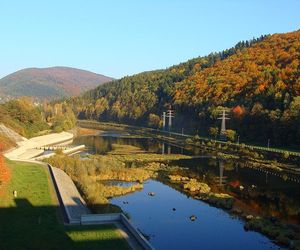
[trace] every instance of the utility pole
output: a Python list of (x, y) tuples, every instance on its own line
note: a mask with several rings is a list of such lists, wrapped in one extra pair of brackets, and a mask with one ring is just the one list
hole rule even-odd
[(228, 118), (225, 110), (222, 110), (222, 114), (221, 117), (217, 118), (221, 120), (221, 124), (220, 137), (221, 140), (226, 140), (226, 120), (231, 119), (229, 118)]
[(174, 117), (174, 113), (173, 110), (170, 109), (168, 110), (167, 111), (166, 117), (168, 118), (168, 129), (170, 132), (172, 125), (172, 118)]
[(168, 154), (171, 154), (171, 146), (172, 145), (168, 144)]
[(162, 119), (163, 117), (163, 129), (165, 132), (166, 118), (166, 112), (163, 112)]

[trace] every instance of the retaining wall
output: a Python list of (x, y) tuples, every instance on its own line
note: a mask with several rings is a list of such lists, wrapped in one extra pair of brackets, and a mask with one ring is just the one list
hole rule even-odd
[(133, 226), (123, 213), (114, 213), (110, 214), (92, 214), (82, 215), (81, 218), (81, 224), (84, 225), (100, 224), (107, 223), (121, 222), (126, 228), (134, 237), (137, 241), (142, 247), (143, 249), (148, 250), (154, 250), (154, 249), (151, 245), (139, 231), (136, 227)]

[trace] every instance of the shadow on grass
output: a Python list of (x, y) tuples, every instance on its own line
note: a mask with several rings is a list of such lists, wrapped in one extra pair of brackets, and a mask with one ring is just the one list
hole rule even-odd
[(128, 249), (128, 246), (126, 242), (118, 233), (113, 225), (81, 226), (65, 226), (58, 220), (57, 215), (58, 206), (34, 206), (26, 199), (17, 198), (19, 199), (15, 199), (16, 207), (0, 207), (0, 249), (8, 250), (29, 249)]

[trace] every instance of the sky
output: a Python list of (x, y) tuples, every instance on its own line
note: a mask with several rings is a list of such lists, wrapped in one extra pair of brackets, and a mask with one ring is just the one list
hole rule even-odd
[(68, 66), (87, 70), (117, 78), (141, 72), (168, 67), (198, 56), (202, 56), (234, 46), (238, 41), (247, 40), (265, 34), (281, 33), (293, 31), (300, 29), (300, 0), (106, 0), (43, 0), (34, 1), (0, 0), (0, 78), (23, 68), (36, 67)]

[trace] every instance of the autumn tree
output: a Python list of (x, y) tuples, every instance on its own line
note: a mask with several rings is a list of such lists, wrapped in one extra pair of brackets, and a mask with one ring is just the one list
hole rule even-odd
[(160, 126), (161, 119), (160, 118), (158, 115), (154, 114), (150, 113), (152, 114), (149, 114), (149, 123), (148, 121), (149, 126), (153, 127), (157, 127), (156, 128)]
[(209, 134), (215, 138), (216, 139), (219, 133), (219, 131), (218, 127), (210, 127), (209, 130)]
[(226, 133), (226, 137), (231, 141), (235, 141), (236, 137), (236, 131), (229, 129), (227, 129), (225, 135)]

